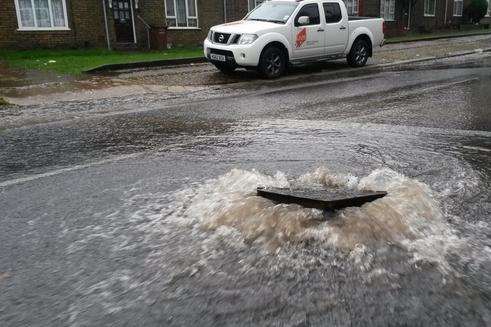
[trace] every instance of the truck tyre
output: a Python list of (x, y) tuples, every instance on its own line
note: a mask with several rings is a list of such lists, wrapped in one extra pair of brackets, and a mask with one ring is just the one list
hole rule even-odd
[(347, 56), (347, 61), (350, 66), (355, 67), (360, 67), (365, 66), (366, 63), (369, 57), (369, 45), (366, 40), (360, 38), (356, 40), (355, 40), (354, 44), (353, 44), (349, 53)]
[(287, 64), (287, 59), (283, 51), (279, 48), (275, 46), (270, 46), (265, 49), (262, 53), (259, 61), (258, 70), (262, 76), (268, 79), (272, 79), (277, 78), (284, 74)]
[(217, 62), (214, 62), (215, 67), (225, 74), (228, 75), (232, 74), (235, 70), (236, 68), (235, 66), (230, 64)]

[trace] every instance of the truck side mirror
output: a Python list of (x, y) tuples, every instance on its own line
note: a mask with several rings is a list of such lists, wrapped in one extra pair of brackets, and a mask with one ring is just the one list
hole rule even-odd
[(298, 25), (300, 26), (309, 25), (310, 21), (309, 17), (307, 16), (300, 16), (298, 19)]

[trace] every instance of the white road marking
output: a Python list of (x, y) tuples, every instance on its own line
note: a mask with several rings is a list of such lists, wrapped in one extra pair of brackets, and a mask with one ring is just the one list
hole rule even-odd
[[(72, 166), (42, 173), (32, 175), (15, 179), (0, 182), (0, 188), (6, 187), (14, 185), (32, 181), (44, 178), (59, 175), (65, 173), (84, 169), (92, 167), (106, 164), (128, 159), (136, 158), (144, 155), (148, 155), (150, 151), (145, 151), (131, 154), (116, 156), (110, 158)], [(201, 141), (199, 138), (194, 140), (186, 142), (182, 142), (162, 147), (157, 149), (153, 149), (152, 151), (156, 152), (175, 149), (179, 149), (180, 147), (192, 145), (193, 143), (197, 143)]]
[(95, 166), (118, 161), (122, 160), (136, 157), (141, 155), (145, 153), (135, 153), (137, 154), (124, 155), (102, 160), (73, 166), (43, 173), (39, 174), (35, 174), (30, 176), (0, 182), (0, 188), (18, 184), (36, 180), (61, 174), (68, 172), (75, 171)]
[(461, 147), (467, 149), (472, 150), (486, 152), (491, 152), (491, 149), (482, 147), (474, 146), (463, 146)]

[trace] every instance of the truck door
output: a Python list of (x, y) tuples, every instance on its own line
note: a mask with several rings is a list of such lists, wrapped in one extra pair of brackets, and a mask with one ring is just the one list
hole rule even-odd
[(342, 14), (342, 8), (338, 2), (324, 2), (323, 5), (326, 23), (326, 34), (325, 32), (326, 39), (326, 43), (327, 55), (333, 55), (340, 54), (344, 53), (348, 40), (349, 35), (348, 20), (347, 14)]
[[(317, 57), (325, 56), (325, 48), (324, 23), (320, 18), (319, 4), (316, 3), (312, 4), (306, 4), (300, 9), (294, 19), (293, 36), (293, 43), (292, 41), (293, 48), (292, 53), (294, 59)], [(305, 23), (303, 25), (299, 23), (299, 17), (307, 16), (310, 19)]]

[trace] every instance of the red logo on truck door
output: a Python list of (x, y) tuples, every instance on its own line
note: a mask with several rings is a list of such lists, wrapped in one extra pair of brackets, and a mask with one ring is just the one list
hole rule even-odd
[(305, 42), (307, 39), (307, 32), (306, 28), (304, 28), (298, 32), (296, 38), (296, 47), (298, 48), (302, 46)]

